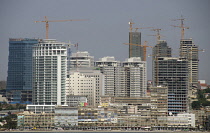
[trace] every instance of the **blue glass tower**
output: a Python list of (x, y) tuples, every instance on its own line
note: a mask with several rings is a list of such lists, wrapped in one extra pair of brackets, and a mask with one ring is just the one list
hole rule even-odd
[(16, 103), (27, 104), (32, 102), (32, 51), (33, 45), (38, 43), (40, 41), (37, 39), (32, 39), (24, 38), (26, 39), (19, 38), (13, 39), (13, 38), (9, 40), (9, 48), (8, 67), (7, 85), (6, 88), (6, 96), (10, 103), (14, 104)]

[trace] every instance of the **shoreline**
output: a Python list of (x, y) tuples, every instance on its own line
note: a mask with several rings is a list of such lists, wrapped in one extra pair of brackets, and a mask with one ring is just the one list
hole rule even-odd
[(195, 133), (200, 133), (209, 132), (207, 131), (173, 131), (163, 130), (147, 131), (139, 130), (141, 131), (124, 130), (126, 131), (122, 130), (22, 130), (24, 131), (16, 130), (12, 130), (10, 131), (0, 131), (1, 132), (7, 133), (8, 132), (8, 133), (11, 132), (18, 132), (16, 133), (23, 132), (27, 133), (36, 132), (40, 132), (40, 133), (44, 132), (55, 133), (61, 132), (70, 133), (72, 132), (77, 133), (83, 132), (87, 133), (85, 132), (90, 133), (94, 132), (98, 133), (97, 132), (99, 133), (104, 132), (104, 133), (108, 132), (106, 133), (111, 132), (125, 132), (130, 133), (128, 132), (144, 133), (151, 132), (155, 133), (153, 132), (158, 133), (186, 133), (190, 132)]

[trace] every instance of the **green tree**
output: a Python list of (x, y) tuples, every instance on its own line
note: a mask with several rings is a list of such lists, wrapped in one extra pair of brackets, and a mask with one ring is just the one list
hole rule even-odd
[(204, 90), (206, 94), (207, 93), (210, 93), (210, 88)]
[(4, 118), (6, 120), (7, 124), (6, 124), (2, 127), (9, 129), (16, 129), (17, 127), (17, 115), (15, 114), (11, 114), (7, 116)]
[(200, 109), (201, 103), (200, 101), (193, 101), (192, 104), (192, 108), (195, 109)]

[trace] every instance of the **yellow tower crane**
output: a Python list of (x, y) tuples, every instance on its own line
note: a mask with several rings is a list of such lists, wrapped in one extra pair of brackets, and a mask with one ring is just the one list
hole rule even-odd
[(69, 20), (48, 20), (48, 19), (45, 15), (45, 20), (43, 21), (35, 21), (35, 23), (40, 22), (45, 22), (46, 24), (46, 39), (48, 39), (49, 26), (49, 22), (59, 22), (72, 21), (85, 21), (88, 19), (83, 19)]
[(184, 27), (184, 23), (185, 17), (184, 19), (182, 15), (180, 19), (173, 19), (173, 21), (181, 20), (179, 21), (181, 21), (181, 25), (180, 26), (172, 25), (170, 26), (177, 27), (181, 28), (181, 39), (185, 39), (184, 38), (185, 29), (189, 29), (189, 27)]
[(138, 29), (143, 29), (154, 28), (152, 27), (143, 27), (141, 28), (134, 28), (135, 30), (136, 33)]
[[(129, 45), (130, 47), (130, 43), (131, 45), (133, 39), (132, 38), (133, 24), (135, 24), (132, 20), (131, 18), (131, 21), (127, 24), (129, 24)], [(132, 49), (133, 48), (129, 47), (129, 58), (131, 57), (132, 53)]]
[(160, 30), (163, 30), (161, 29), (153, 29), (150, 31), (156, 31), (158, 33), (155, 35), (149, 35), (152, 36), (156, 36), (157, 45), (158, 43), (159, 45), (159, 42), (161, 38), (161, 37), (165, 37), (160, 35)]
[(143, 61), (147, 61), (146, 60), (147, 48), (146, 50), (147, 47), (154, 48), (152, 46), (148, 46), (147, 44), (147, 40), (146, 42), (145, 40), (144, 45), (135, 44), (129, 43), (124, 43), (122, 44), (131, 45), (143, 47), (143, 48), (144, 54), (143, 52), (144, 56)]

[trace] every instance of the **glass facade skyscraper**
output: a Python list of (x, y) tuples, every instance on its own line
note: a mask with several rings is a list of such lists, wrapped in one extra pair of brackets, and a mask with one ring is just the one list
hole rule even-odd
[(129, 43), (132, 45), (129, 45), (129, 58), (134, 57), (141, 57), (142, 61), (144, 58), (143, 47), (139, 46), (136, 45), (141, 45), (141, 33), (139, 32), (129, 32)]
[(9, 40), (9, 48), (8, 67), (7, 85), (6, 88), (6, 95), (10, 103), (31, 103), (32, 101), (32, 47), (40, 41), (37, 39), (32, 39), (24, 38), (26, 39), (20, 38), (12, 38), (10, 39)]

